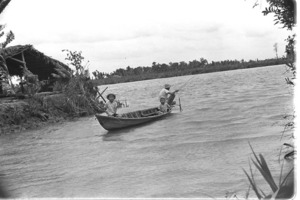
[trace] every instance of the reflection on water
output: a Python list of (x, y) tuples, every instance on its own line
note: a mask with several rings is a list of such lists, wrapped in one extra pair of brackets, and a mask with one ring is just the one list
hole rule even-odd
[[(277, 160), (280, 146), (284, 141), (280, 141), (282, 126), (282, 115), (292, 112), (292, 93), (284, 81), (284, 66), (270, 67), (196, 75), (179, 93), (181, 100), (183, 112), (176, 108), (171, 116), (157, 121), (130, 128), (109, 132), (102, 128), (94, 117), (82, 118), (76, 121), (70, 122), (23, 133), (1, 136), (1, 165), (0, 174), (4, 174), (8, 189), (16, 197), (203, 197), (225, 197), (226, 192), (234, 192), (244, 195), (249, 185), (241, 168), (247, 168), (250, 152), (248, 141), (252, 144), (256, 151), (262, 153), (267, 157), (270, 167), (274, 172), (274, 176), (279, 176), (279, 169)], [(165, 83), (173, 84), (172, 90), (184, 84), (191, 76), (170, 78), (150, 80), (139, 82), (110, 85), (107, 92), (117, 93), (117, 98), (125, 98), (130, 102), (130, 106), (119, 111), (124, 112), (148, 108), (159, 105), (156, 95)]]

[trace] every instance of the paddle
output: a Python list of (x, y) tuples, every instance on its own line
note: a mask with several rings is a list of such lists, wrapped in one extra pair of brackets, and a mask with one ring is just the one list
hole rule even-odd
[[(101, 93), (98, 91), (97, 90), (98, 95), (102, 98), (105, 103), (106, 103), (106, 101), (103, 97), (102, 95), (106, 90), (108, 87), (106, 87)], [(98, 98), (99, 98), (99, 97), (98, 96)]]

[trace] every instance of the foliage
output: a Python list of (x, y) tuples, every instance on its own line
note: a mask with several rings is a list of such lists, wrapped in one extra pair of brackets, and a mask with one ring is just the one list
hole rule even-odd
[(286, 52), (285, 50), (287, 57), (286, 55), (287, 59), (286, 65), (288, 66), (288, 70), (290, 70), (292, 72), (293, 76), (292, 78), (286, 78), (287, 85), (288, 84), (294, 86), (294, 82), (293, 81), (296, 77), (296, 67), (295, 60), (296, 56), (295, 47), (296, 42), (295, 39), (296, 35), (295, 34), (291, 36), (290, 36), (286, 39), (287, 43), (286, 48)]
[(288, 30), (292, 30), (294, 27), (296, 23), (295, 19), (295, 15), (296, 1), (292, 0), (267, 0), (267, 1), (269, 4), (269, 6), (265, 8), (265, 9), (262, 13), (265, 15), (272, 14), (270, 13), (274, 14), (274, 18), (275, 24), (281, 24), (284, 26), (281, 28), (287, 28)]
[(75, 116), (79, 116), (85, 114), (90, 114), (101, 111), (99, 104), (96, 98), (98, 90), (98, 88), (94, 86), (89, 77), (88, 70), (85, 66), (82, 65), (84, 58), (81, 52), (66, 50), (62, 50), (67, 52), (67, 56), (66, 60), (70, 61), (70, 65), (75, 66), (76, 73), (67, 70), (62, 67), (56, 67), (56, 73), (52, 75), (57, 79), (54, 88), (54, 90), (62, 92), (63, 96), (59, 97), (60, 101), (61, 101), (60, 106), (55, 106), (60, 110), (65, 113), (69, 113), (69, 115)]
[[(6, 63), (3, 57), (0, 52), (0, 93), (1, 95), (4, 91), (8, 91), (8, 93), (12, 93), (13, 91), (11, 90), (10, 83), (10, 78), (6, 64)], [(6, 35), (6, 39), (5, 37), (4, 42), (0, 42), (0, 51), (3, 47), (4, 49), (15, 37), (12, 31), (9, 31)], [(10, 0), (0, 0), (0, 14), (1, 14), (10, 2)], [(5, 25), (1, 25), (0, 23), (0, 38), (4, 36), (4, 34), (5, 34), (3, 30), (5, 27)], [(9, 86), (3, 91), (3, 85)]]
[(53, 73), (51, 74), (56, 80), (53, 87), (53, 91), (62, 91), (67, 84), (71, 79), (73, 76), (72, 71), (70, 71), (59, 65), (55, 68), (56, 73)]
[(132, 68), (128, 67), (125, 69), (120, 68), (110, 74), (104, 76), (107, 77), (99, 79), (94, 75), (96, 80), (94, 81), (98, 84), (112, 84), (116, 83), (136, 81), (152, 79), (187, 75), (194, 74), (209, 73), (213, 72), (230, 70), (241, 69), (266, 66), (270, 65), (285, 64), (286, 62), (285, 58), (274, 59), (258, 60), (250, 60), (246, 62), (243, 60), (240, 61), (236, 60), (227, 60), (208, 63), (206, 59), (202, 58), (199, 60), (195, 60), (187, 62), (177, 62), (166, 64), (153, 63), (152, 66)]
[(9, 4), (11, 0), (0, 0), (0, 15), (2, 13), (8, 4)]
[(1, 54), (0, 55), (0, 94), (4, 93), (3, 92), (3, 88), (2, 90), (3, 84), (7, 84), (8, 82), (8, 78), (9, 76), (8, 71), (5, 60)]
[[(267, 0), (268, 5), (262, 13), (265, 15), (273, 14), (274, 16), (275, 25), (277, 24), (281, 24), (282, 28), (286, 28), (288, 30), (292, 31), (293, 29), (296, 25), (296, 1), (294, 0)], [(288, 36), (286, 40), (287, 43), (285, 51), (286, 55), (286, 63), (285, 63), (289, 68), (293, 75), (294, 76), (290, 79), (291, 78), (286, 78), (286, 82), (291, 85), (294, 85), (293, 78), (294, 80), (296, 75), (295, 54), (295, 46), (296, 42), (295, 38), (296, 36), (294, 33), (292, 36)], [(277, 46), (276, 44), (276, 48), (274, 44), (274, 49), (277, 53)], [(258, 5), (256, 1), (255, 7), (257, 5)]]
[[(256, 155), (251, 145), (250, 146), (252, 151), (255, 158), (255, 160), (251, 159), (252, 162), (259, 171), (272, 190), (272, 194), (266, 196), (263, 191), (259, 188), (255, 181), (252, 169), (250, 163), (250, 175), (244, 170), (254, 192), (259, 199), (276, 199), (291, 198), (294, 194), (294, 178), (292, 174), (294, 170), (294, 167), (290, 170), (284, 178), (282, 178), (283, 164), (282, 164), (280, 177), (278, 186), (275, 182), (272, 176), (268, 166), (263, 156), (260, 153), (259, 157)], [(296, 2), (292, 0), (267, 0), (269, 6), (263, 12), (264, 15), (269, 15), (267, 14), (273, 13), (275, 18), (275, 24), (282, 24), (284, 29), (285, 28), (288, 30), (292, 30), (296, 24), (295, 17), (295, 6)], [(292, 86), (294, 85), (293, 78), (294, 80), (296, 75), (295, 54), (295, 34), (286, 39), (287, 43), (285, 53), (286, 51), (286, 65), (288, 66), (288, 70), (292, 72), (292, 78), (285, 78), (287, 83)], [(294, 158), (295, 151), (294, 146), (290, 144), (284, 143), (284, 147), (293, 148), (289, 152), (285, 154), (284, 159)], [(287, 130), (294, 130), (294, 121), (295, 115), (291, 115), (290, 121), (286, 124), (283, 132), (281, 137)], [(274, 49), (277, 54), (277, 46), (274, 45)], [(292, 180), (288, 182), (288, 178)], [(284, 117), (287, 118), (288, 116)]]
[[(2, 47), (3, 48), (4, 48), (11, 42), (15, 39), (15, 36), (13, 32), (11, 31), (10, 31), (6, 34), (6, 38), (5, 41), (1, 44), (0, 44)], [(1, 36), (4, 34), (2, 33), (4, 32), (0, 33)]]
[(276, 43), (272, 46), (274, 47), (274, 52), (276, 53), (276, 57), (278, 60), (278, 43)]
[(67, 52), (67, 57), (64, 59), (70, 62), (69, 64), (75, 67), (76, 73), (76, 75), (82, 75), (87, 72), (86, 71), (86, 70), (88, 62), (83, 67), (84, 56), (83, 58), (82, 53), (81, 51), (77, 52), (78, 51), (72, 51), (65, 49), (64, 48), (63, 52)]
[(64, 111), (71, 113), (73, 115), (81, 115), (84, 111), (88, 114), (92, 114), (94, 110), (93, 103), (92, 105), (92, 100), (94, 96), (89, 92), (88, 93), (88, 88), (86, 84), (82, 79), (74, 77), (67, 83), (63, 90), (63, 94), (66, 96), (65, 107), (67, 110)]
[[(269, 6), (265, 8), (265, 10), (261, 12), (265, 15), (272, 14), (274, 14), (274, 18), (275, 24), (280, 24), (284, 26), (281, 28), (287, 28), (285, 29), (292, 31), (296, 24), (296, 11), (295, 13), (296, 5), (296, 1), (292, 0), (267, 0)], [(287, 42), (285, 50), (286, 56), (286, 61), (285, 63), (288, 69), (286, 70), (291, 72), (292, 73), (292, 77), (286, 77), (285, 79), (287, 84), (292, 86), (296, 85), (294, 84), (294, 80), (296, 77), (296, 63), (295, 65), (296, 52), (295, 48), (296, 42), (296, 34), (295, 34), (288, 36), (288, 37), (285, 41)], [(294, 129), (294, 120), (295, 116), (293, 114), (291, 119), (291, 121), (286, 124), (283, 132), (286, 132), (285, 131), (287, 127), (292, 130)], [(294, 155), (295, 151), (294, 149), (293, 151), (289, 152), (288, 155)]]
[(95, 79), (103, 79), (105, 77), (105, 73), (101, 72), (100, 72), (97, 70), (91, 73), (94, 75)]
[[(269, 2), (269, 7), (264, 10), (263, 13), (265, 15), (272, 13), (274, 14), (274, 18), (275, 24), (281, 24), (284, 26), (281, 28), (286, 28), (287, 30), (291, 30), (295, 27), (296, 23), (295, 14), (296, 5), (296, 1), (292, 0), (267, 0), (268, 4)], [(295, 48), (296, 40), (295, 41), (296, 36), (294, 33), (292, 36), (288, 36), (286, 40), (287, 43), (285, 51), (286, 55), (286, 64), (288, 68), (288, 72), (289, 70), (292, 74), (292, 78), (286, 77), (285, 79), (287, 84), (294, 86), (294, 80), (296, 77), (296, 66), (295, 62), (296, 54)], [(291, 130), (295, 129), (294, 128), (294, 121), (295, 115), (292, 115), (292, 117), (291, 121), (286, 124), (284, 129), (284, 133), (287, 128)], [(290, 157), (294, 155), (295, 151), (295, 149), (293, 149), (293, 150), (288, 153), (287, 153), (285, 157)]]
[(291, 168), (287, 174), (283, 178), (283, 164), (282, 164), (280, 177), (279, 178), (279, 182), (277, 185), (273, 177), (266, 161), (262, 154), (259, 154), (259, 156), (257, 156), (253, 149), (251, 145), (249, 144), (255, 159), (251, 158), (251, 160), (254, 165), (258, 170), (272, 190), (272, 193), (268, 195), (259, 187), (254, 178), (254, 174), (250, 163), (249, 162), (250, 171), (249, 175), (244, 168), (243, 170), (247, 177), (253, 190), (255, 193), (258, 199), (263, 199), (290, 198), (293, 196), (294, 192), (294, 186), (293, 181), (288, 182), (288, 179), (293, 179), (293, 175), (294, 167)]
[[(15, 37), (12, 31), (9, 31), (6, 35), (6, 37), (4, 41), (5, 42), (0, 43), (0, 48), (4, 48), (13, 40), (14, 40)], [(10, 2), (12, 0), (0, 0), (0, 14), (1, 14)], [(5, 28), (5, 25), (0, 25), (0, 39), (3, 35), (4, 37), (4, 33), (3, 29)]]
[(48, 120), (49, 117), (48, 114), (46, 114), (47, 111), (45, 102), (43, 97), (35, 94), (36, 95), (30, 96), (32, 97), (25, 100), (27, 102), (28, 106), (27, 112), (30, 117), (36, 117), (44, 121)]
[(25, 90), (26, 88), (26, 94), (29, 94), (27, 95), (32, 96), (36, 94), (41, 88), (41, 82), (39, 80), (37, 75), (35, 75), (27, 69), (25, 68), (23, 68), (23, 75), (25, 80), (26, 81), (21, 84), (26, 85)]
[[(7, 125), (9, 126), (18, 125), (26, 121), (25, 112), (26, 108), (26, 104), (10, 102), (11, 103), (1, 104), (0, 105), (0, 127)], [(1, 131), (1, 127), (0, 129)]]
[(19, 125), (23, 119), (24, 117), (24, 115), (22, 111), (19, 107), (15, 106), (11, 106), (13, 107), (9, 107), (9, 109), (7, 109), (7, 113), (10, 113), (6, 116), (10, 116), (8, 118), (9, 122), (7, 123), (12, 124)]

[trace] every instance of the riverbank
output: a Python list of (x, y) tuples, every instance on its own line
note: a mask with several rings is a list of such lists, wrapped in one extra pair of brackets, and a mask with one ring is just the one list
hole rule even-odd
[(14, 97), (8, 97), (0, 99), (0, 135), (5, 134), (18, 133), (27, 130), (42, 127), (56, 123), (61, 123), (75, 119), (80, 117), (94, 114), (94, 112), (86, 106), (83, 105), (78, 102), (77, 101), (77, 105), (62, 93), (39, 93), (34, 96), (28, 97), (21, 99)]

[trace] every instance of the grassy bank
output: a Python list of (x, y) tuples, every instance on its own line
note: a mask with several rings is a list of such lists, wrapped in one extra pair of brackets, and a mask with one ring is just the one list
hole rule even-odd
[(24, 99), (10, 98), (0, 99), (0, 134), (6, 134), (23, 131), (29, 129), (40, 127), (48, 124), (61, 122), (67, 120), (73, 119), (77, 117), (85, 116), (94, 114), (95, 111), (87, 100), (84, 96), (77, 96), (77, 98), (72, 100), (64, 94), (60, 93), (55, 93), (50, 95), (38, 94)]
[(10, 97), (4, 97), (0, 98), (0, 134), (6, 134), (12, 132), (16, 132), (44, 125), (50, 123), (56, 123), (68, 119), (95, 114), (95, 113), (104, 112), (98, 100), (97, 93), (99, 92), (97, 87), (95, 87), (87, 75), (86, 70), (81, 64), (83, 59), (80, 52), (73, 52), (66, 50), (68, 53), (67, 58), (75, 68), (76, 71), (57, 65), (55, 69), (56, 73), (52, 74), (53, 79), (52, 92), (40, 92), (43, 85), (43, 81), (39, 81), (38, 76), (33, 74), (24, 68), (23, 74), (26, 85), (23, 81), (23, 89), (19, 90), (17, 86), (13, 87), (15, 91)]

